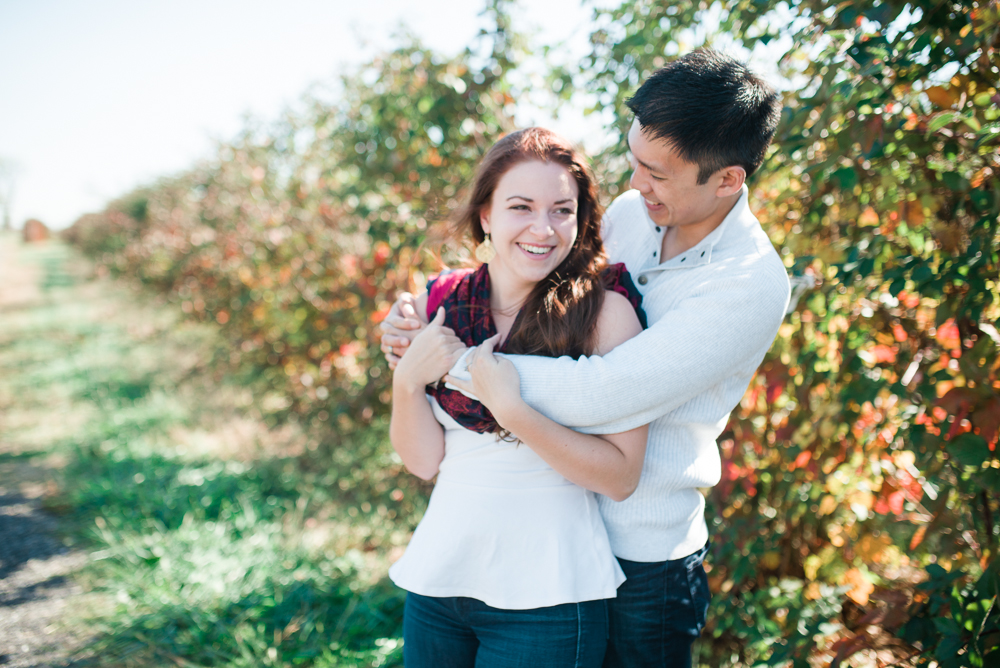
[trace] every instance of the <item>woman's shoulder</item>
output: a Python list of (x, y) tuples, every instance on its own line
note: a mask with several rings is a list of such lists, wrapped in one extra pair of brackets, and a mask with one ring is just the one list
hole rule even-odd
[(600, 355), (605, 354), (625, 341), (639, 334), (643, 329), (633, 305), (628, 298), (612, 289), (607, 289), (596, 325), (596, 345), (593, 354)]

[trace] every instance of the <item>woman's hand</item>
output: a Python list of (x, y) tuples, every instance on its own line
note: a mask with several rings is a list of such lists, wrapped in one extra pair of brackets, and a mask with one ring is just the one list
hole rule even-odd
[(394, 384), (402, 383), (403, 388), (413, 392), (421, 391), (424, 386), (435, 382), (442, 378), (465, 351), (466, 347), (450, 328), (443, 326), (445, 312), (442, 306), (431, 322), (415, 336), (395, 369)]
[(520, 396), (520, 379), (517, 370), (510, 361), (494, 355), (493, 351), (500, 339), (499, 334), (485, 341), (471, 352), (467, 359), (472, 382), (455, 379), (449, 375), (445, 377), (446, 381), (475, 395), (483, 405), (487, 407), (500, 424), (504, 426), (505, 420), (517, 410), (525, 405)]

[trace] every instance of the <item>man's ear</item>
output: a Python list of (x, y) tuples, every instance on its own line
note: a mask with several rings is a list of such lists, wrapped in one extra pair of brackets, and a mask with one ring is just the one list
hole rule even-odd
[(741, 166), (735, 165), (721, 169), (716, 174), (716, 178), (721, 177), (717, 190), (716, 195), (721, 198), (730, 196), (739, 192), (745, 182), (746, 176), (746, 170)]

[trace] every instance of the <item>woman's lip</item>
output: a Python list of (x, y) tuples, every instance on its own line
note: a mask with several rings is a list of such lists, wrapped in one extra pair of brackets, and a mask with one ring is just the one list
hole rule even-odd
[(517, 243), (518, 248), (528, 257), (534, 259), (545, 259), (551, 254), (555, 247), (553, 246), (546, 246), (534, 244), (524, 244), (537, 248), (547, 248), (548, 250), (544, 253), (532, 253), (524, 248), (521, 243)]

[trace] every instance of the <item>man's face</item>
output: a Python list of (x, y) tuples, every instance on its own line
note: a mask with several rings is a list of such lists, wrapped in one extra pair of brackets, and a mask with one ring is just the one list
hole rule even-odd
[(705, 184), (699, 185), (697, 181), (699, 169), (697, 164), (683, 160), (667, 142), (647, 136), (642, 130), (638, 120), (634, 120), (628, 134), (631, 164), (633, 171), (630, 181), (631, 187), (639, 191), (642, 196), (650, 218), (657, 225), (668, 227), (689, 225), (703, 222), (712, 216), (718, 204), (717, 190), (719, 185), (714, 174)]

